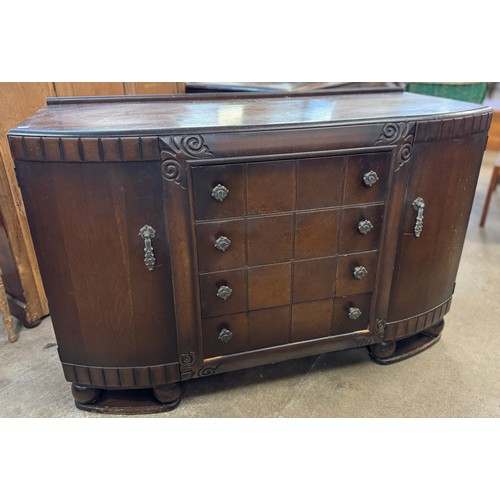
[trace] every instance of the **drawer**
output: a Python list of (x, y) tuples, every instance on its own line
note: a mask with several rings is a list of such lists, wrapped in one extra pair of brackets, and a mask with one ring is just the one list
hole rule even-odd
[(243, 216), (246, 212), (245, 193), (245, 172), (244, 165), (240, 164), (234, 164), (230, 165), (221, 165), (193, 168), (192, 173), (196, 220), (200, 220)]
[(341, 209), (335, 210), (323, 210), (315, 212), (303, 213), (297, 213), (296, 218), (295, 249), (295, 259), (304, 259), (331, 256), (337, 254), (337, 248), (340, 225), (340, 219)]
[(291, 263), (287, 263), (248, 268), (248, 306), (249, 310), (253, 310), (265, 308), (281, 306), (290, 304), (291, 300)]
[(336, 295), (341, 296), (365, 293), (373, 291), (375, 286), (375, 281), (377, 262), (377, 258), (378, 252), (350, 254), (339, 257), (339, 261), (336, 285)]
[(331, 157), (311, 158), (298, 160), (297, 165), (297, 201), (296, 206), (298, 210), (310, 209), (326, 207), (333, 207), (342, 205), (342, 198), (344, 186), (344, 180), (346, 156), (340, 156), (338, 157)]
[(290, 320), (290, 306), (282, 306), (284, 307), (271, 308), (248, 312), (248, 343), (249, 349), (257, 349), (279, 345), (288, 344), (288, 339)]
[(248, 218), (247, 225), (248, 265), (255, 266), (290, 261), (292, 257), (293, 223), (293, 217), (290, 213), (289, 215), (267, 216)]
[(371, 300), (371, 294), (360, 294), (343, 297), (334, 298), (333, 327), (333, 335), (368, 329)]
[(240, 314), (236, 314), (207, 319), (203, 320), (202, 326), (203, 332), (203, 348), (205, 357), (212, 357), (240, 352), (247, 350), (247, 315), (244, 313)]
[(390, 160), (390, 153), (385, 152), (383, 153), (375, 153), (355, 155), (349, 156), (347, 160), (347, 166), (344, 197), (344, 205), (381, 202), (385, 200), (388, 184), (388, 179)]
[(243, 219), (208, 222), (198, 223), (196, 228), (197, 234), (197, 240), (199, 271), (201, 273), (222, 270), (243, 268), (245, 265), (245, 224)]
[(247, 307), (247, 293), (246, 272), (243, 268), (242, 270), (229, 271), (200, 275), (200, 288), (202, 315), (204, 317), (211, 317), (245, 311)]
[(293, 303), (312, 301), (334, 297), (337, 271), (337, 257), (329, 257), (316, 259), (299, 261), (294, 261), (293, 282)]
[(266, 214), (280, 212), (288, 212), (294, 210), (295, 206), (295, 160), (280, 160), (277, 161), (248, 163), (247, 168), (247, 200), (248, 214)]
[(332, 325), (333, 299), (296, 304), (292, 304), (292, 325), (291, 334), (292, 342), (296, 342), (314, 339), (331, 335)]
[(343, 209), (340, 240), (338, 248), (340, 254), (344, 254), (363, 251), (376, 250), (378, 247), (382, 229), (384, 210), (384, 205), (366, 206)]

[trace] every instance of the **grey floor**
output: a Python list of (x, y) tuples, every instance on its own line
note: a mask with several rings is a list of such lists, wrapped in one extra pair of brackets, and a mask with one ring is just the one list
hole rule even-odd
[[(183, 386), (183, 400), (175, 411), (150, 416), (158, 418), (195, 417), (500, 417), (500, 189), (494, 194), (485, 229), (479, 229), (478, 224), (493, 165), (497, 152), (486, 151), (457, 280), (456, 290), (441, 341), (420, 355), (398, 364), (382, 366), (373, 364), (364, 348), (320, 355), (186, 382)], [(101, 417), (96, 414), (83, 412), (75, 408), (68, 383), (64, 379), (57, 354), (51, 321), (47, 318), (34, 330), (20, 329), (19, 341), (11, 345), (8, 341), (0, 325), (0, 417)]]

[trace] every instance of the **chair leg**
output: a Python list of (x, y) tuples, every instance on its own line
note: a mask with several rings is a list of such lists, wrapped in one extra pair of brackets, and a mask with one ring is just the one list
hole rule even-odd
[(491, 196), (496, 187), (497, 183), (500, 182), (500, 166), (495, 166), (492, 175), (489, 187), (484, 206), (480, 222), (480, 227), (484, 226), (487, 214), (489, 207)]

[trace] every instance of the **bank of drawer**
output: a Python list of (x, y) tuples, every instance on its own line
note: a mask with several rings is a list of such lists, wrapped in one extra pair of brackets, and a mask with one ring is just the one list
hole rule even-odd
[(347, 160), (347, 166), (344, 197), (344, 205), (348, 205), (380, 202), (384, 201), (387, 192), (390, 157), (390, 153), (385, 152), (381, 153), (374, 153), (355, 155), (350, 155)]
[(341, 296), (365, 293), (373, 291), (375, 286), (375, 281), (377, 262), (377, 251), (345, 255), (339, 257), (338, 269), (336, 283), (336, 295)]
[(371, 298), (371, 294), (360, 294), (358, 295), (351, 295), (343, 297), (334, 298), (333, 325), (333, 335), (368, 329)]
[(247, 282), (245, 270), (234, 270), (200, 275), (200, 288), (202, 315), (204, 317), (209, 317), (218, 316), (245, 311), (247, 307)]
[(199, 270), (200, 273), (222, 270), (243, 268), (245, 265), (245, 223), (243, 219), (235, 219), (237, 220), (207, 222), (196, 224)]
[(245, 215), (246, 209), (245, 193), (246, 187), (244, 165), (238, 164), (231, 164), (192, 168), (192, 173), (196, 219), (200, 220), (235, 217), (241, 216)]
[(212, 357), (246, 351), (248, 343), (247, 336), (247, 313), (222, 316), (203, 320), (202, 324), (203, 334), (203, 348), (205, 357)]
[(367, 206), (350, 208), (343, 209), (341, 228), (340, 241), (338, 247), (338, 253), (343, 254), (363, 251), (376, 250), (378, 247), (383, 223), (384, 205)]

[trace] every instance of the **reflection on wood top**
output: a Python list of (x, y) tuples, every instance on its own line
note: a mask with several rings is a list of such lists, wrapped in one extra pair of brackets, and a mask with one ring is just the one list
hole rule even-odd
[(56, 99), (9, 132), (14, 135), (61, 135), (76, 136), (153, 134), (195, 131), (220, 131), (229, 129), (311, 127), (334, 125), (348, 122), (369, 123), (423, 118), (428, 119), (460, 116), (465, 114), (490, 111), (489, 107), (471, 103), (409, 93), (397, 92), (337, 95), (323, 92), (318, 94), (278, 95), (234, 94), (230, 96), (218, 94), (199, 95), (82, 98)]

